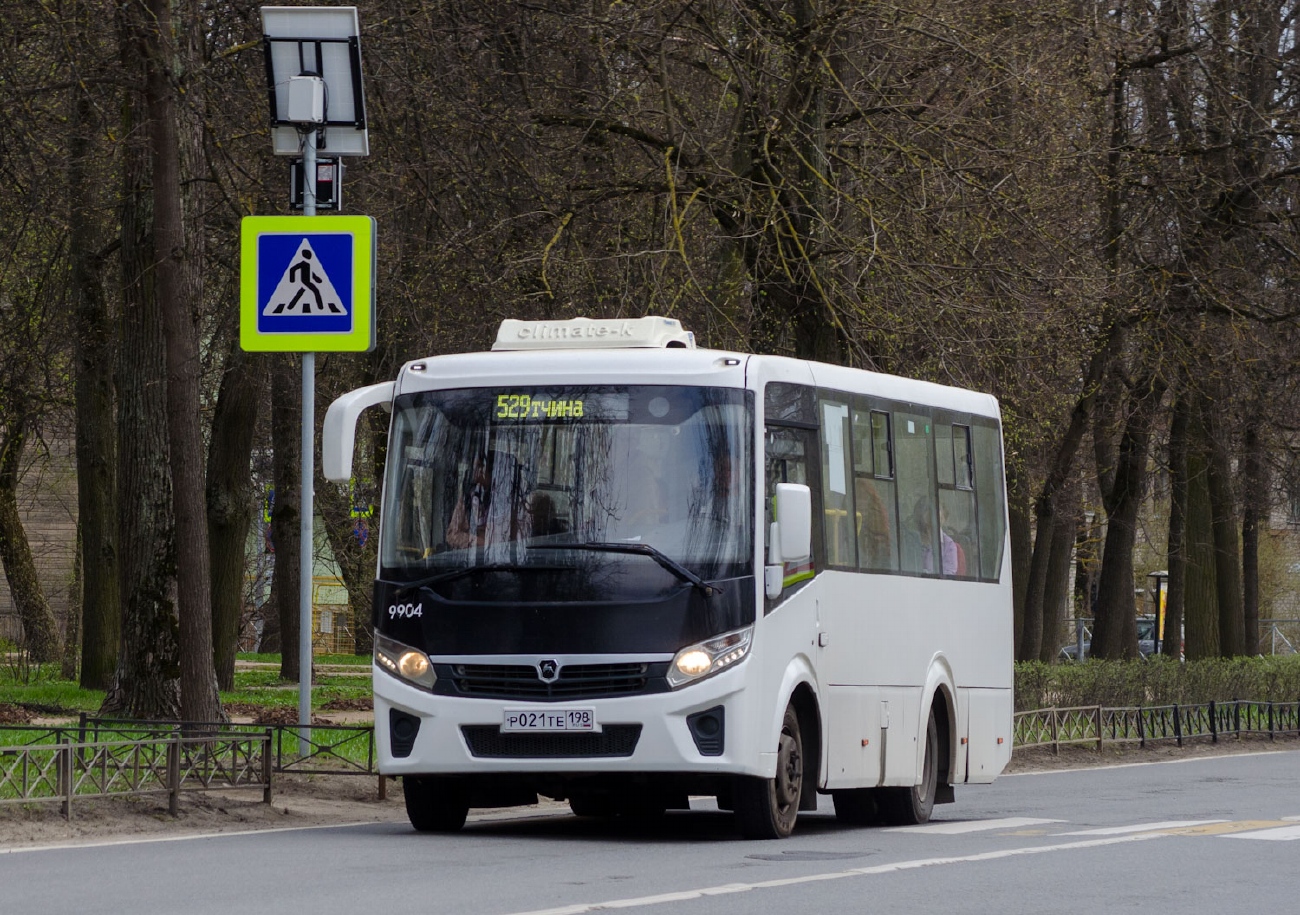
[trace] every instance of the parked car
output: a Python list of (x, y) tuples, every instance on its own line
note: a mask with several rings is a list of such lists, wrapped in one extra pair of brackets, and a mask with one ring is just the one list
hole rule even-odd
[[(1139, 656), (1143, 659), (1156, 652), (1156, 621), (1154, 617), (1144, 616), (1137, 619), (1138, 645)], [(1078, 642), (1071, 642), (1060, 649), (1059, 657), (1063, 660), (1076, 660), (1078, 653)], [(1083, 642), (1083, 655), (1085, 659), (1090, 655), (1090, 638), (1085, 638)]]

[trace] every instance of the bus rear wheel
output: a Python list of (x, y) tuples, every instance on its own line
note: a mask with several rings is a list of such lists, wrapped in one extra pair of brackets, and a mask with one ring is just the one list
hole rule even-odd
[(455, 780), (430, 776), (408, 776), (402, 777), (406, 810), (412, 826), (419, 832), (454, 832), (460, 830), (466, 820), (469, 805)]
[(916, 825), (928, 822), (931, 816), (938, 788), (940, 743), (938, 722), (932, 708), (927, 725), (920, 784), (910, 787), (881, 788), (880, 802), (885, 821), (891, 825)]
[(773, 778), (739, 777), (734, 785), (733, 804), (741, 834), (748, 839), (773, 839), (786, 838), (792, 833), (798, 812), (804, 777), (802, 740), (798, 717), (792, 705), (786, 707), (778, 745), (776, 772)]

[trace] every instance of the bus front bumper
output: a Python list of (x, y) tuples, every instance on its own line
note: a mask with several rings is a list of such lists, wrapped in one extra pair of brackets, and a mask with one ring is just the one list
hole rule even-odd
[[(751, 694), (744, 691), (742, 669), (727, 671), (672, 692), (556, 703), (436, 696), (376, 668), (373, 673), (376, 740), (380, 773), (432, 775), (654, 773), (726, 775), (761, 775), (763, 734), (758, 733), (767, 716), (759, 714)], [(594, 713), (592, 730), (505, 730), (508, 717), (549, 729), (571, 716), (580, 727), (582, 715), (566, 716), (569, 711)], [(701, 740), (699, 715), (722, 720), (721, 740)]]

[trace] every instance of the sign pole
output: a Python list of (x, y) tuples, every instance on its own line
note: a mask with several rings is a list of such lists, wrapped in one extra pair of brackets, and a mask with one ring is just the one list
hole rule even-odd
[[(302, 156), (302, 217), (245, 217), (241, 222), (241, 348), (251, 352), (301, 352), (302, 394), (300, 533), (299, 717), (300, 753), (307, 754), (310, 741), (314, 562), (314, 438), (315, 352), (366, 352), (374, 347), (374, 219), (317, 215), (318, 145), (334, 156), (369, 155), (362, 77), (359, 24), (356, 6), (269, 6), (260, 9), (273, 151), (278, 156)], [(336, 194), (341, 184), (341, 168), (334, 183)]]
[[(312, 642), (313, 624), (314, 521), (314, 391), (315, 352), (303, 352), (302, 357), (302, 393), (300, 539), (300, 607), (299, 643), (300, 687), (299, 692), (300, 754), (307, 755), (311, 737), (311, 689), (313, 650)], [(303, 134), (303, 216), (316, 216), (317, 129), (313, 124)]]

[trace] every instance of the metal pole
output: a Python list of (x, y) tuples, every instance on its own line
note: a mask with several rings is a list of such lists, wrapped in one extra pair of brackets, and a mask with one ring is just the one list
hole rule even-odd
[[(300, 684), (299, 694), (300, 754), (307, 755), (310, 742), (313, 609), (312, 594), (314, 563), (314, 386), (315, 352), (305, 352), (302, 357), (301, 497), (300, 538), (300, 611), (299, 644)], [(303, 216), (316, 216), (317, 131), (312, 124), (304, 135), (303, 154)]]

